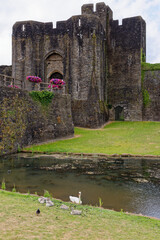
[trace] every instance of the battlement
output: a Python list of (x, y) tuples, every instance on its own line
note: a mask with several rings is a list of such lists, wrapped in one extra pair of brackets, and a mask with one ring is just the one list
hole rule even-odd
[(122, 24), (119, 24), (119, 20), (113, 20), (111, 23), (111, 25), (115, 27), (116, 28), (125, 28), (131, 31), (132, 31), (134, 30), (130, 28), (135, 27), (136, 27), (138, 23), (142, 23), (146, 24), (145, 23), (144, 19), (140, 16), (138, 16), (134, 17), (126, 18), (122, 19)]
[(106, 9), (110, 8), (103, 2), (99, 3), (96, 3), (96, 11), (94, 11), (94, 5), (92, 4), (84, 4), (81, 9), (81, 11), (82, 15), (87, 14), (97, 14), (99, 15), (103, 13), (104, 12), (106, 12)]
[(111, 21), (111, 34), (112, 42), (114, 41), (116, 45), (123, 46), (123, 48), (128, 49), (132, 48), (135, 49), (143, 49), (143, 53), (145, 54), (146, 50), (145, 38), (146, 28), (146, 24), (142, 17), (141, 16), (137, 16), (137, 17), (126, 18), (122, 20), (122, 24), (120, 25), (118, 20)]
[(113, 13), (109, 6), (108, 6), (103, 2), (99, 3), (96, 4), (96, 9), (94, 12), (94, 5), (92, 4), (87, 4), (83, 5), (81, 9), (82, 15), (91, 15), (98, 16), (103, 26), (104, 30), (106, 30), (107, 25), (111, 19), (112, 21), (113, 19)]
[(92, 4), (85, 4), (81, 7), (81, 11), (82, 15), (85, 14), (94, 14), (93, 7), (95, 6)]
[(14, 37), (29, 37), (35, 35), (43, 35), (44, 33), (52, 31), (53, 27), (53, 23), (51, 22), (45, 23), (34, 21), (20, 21), (22, 22), (17, 22), (13, 25), (13, 29), (12, 34)]

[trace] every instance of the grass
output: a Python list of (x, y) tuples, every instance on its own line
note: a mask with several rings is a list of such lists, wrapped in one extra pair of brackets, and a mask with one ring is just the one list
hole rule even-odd
[[(71, 215), (69, 210), (63, 210), (59, 208), (62, 202), (54, 199), (55, 206), (48, 208), (44, 205), (41, 205), (38, 201), (38, 197), (29, 195), (24, 195), (17, 193), (8, 192), (0, 190), (0, 232), (0, 239), (10, 240), (11, 239), (54, 239), (58, 240), (65, 239), (65, 240), (70, 239), (74, 240), (83, 239), (87, 240), (88, 239), (94, 240), (95, 239), (116, 240), (125, 239), (123, 240), (144, 239), (159, 240), (160, 236), (160, 220), (152, 219), (140, 216), (129, 215), (123, 212), (116, 212), (109, 210), (88, 206), (77, 206), (77, 208), (82, 210), (82, 216)], [(39, 207), (41, 212), (39, 216), (36, 215), (36, 211)], [(70, 206), (72, 204), (66, 203)]]
[(160, 155), (160, 145), (159, 147), (160, 139), (160, 122), (114, 122), (107, 125), (102, 129), (95, 130), (79, 128), (75, 128), (75, 134), (76, 138), (65, 140), (61, 140), (54, 142), (46, 144), (38, 145), (34, 145), (30, 147), (24, 149), (34, 152), (38, 151), (41, 152), (48, 152), (46, 153), (54, 152), (58, 152), (85, 153), (89, 153), (96, 154), (100, 153), (105, 154), (123, 154), (128, 153), (126, 154), (141, 155)]

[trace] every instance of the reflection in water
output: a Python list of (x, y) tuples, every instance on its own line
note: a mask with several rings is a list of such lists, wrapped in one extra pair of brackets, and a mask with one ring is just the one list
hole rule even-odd
[(144, 215), (153, 216), (160, 218), (160, 186), (157, 184), (155, 185), (151, 183), (139, 183), (128, 181), (107, 181), (105, 175), (83, 175), (78, 173), (77, 171), (73, 172), (65, 172), (49, 171), (40, 168), (46, 163), (51, 165), (55, 160), (50, 158), (48, 163), (46, 159), (36, 158), (18, 158), (9, 156), (11, 157), (5, 159), (3, 158), (0, 159), (0, 183), (4, 177), (7, 190), (12, 190), (14, 183), (17, 191), (24, 192), (37, 193), (43, 196), (44, 190), (48, 190), (53, 196), (53, 197), (61, 199), (65, 201), (69, 201), (69, 195), (77, 195), (79, 191), (81, 191), (83, 204), (99, 205), (99, 197), (102, 199), (103, 207), (120, 211), (122, 209), (129, 212), (140, 213)]

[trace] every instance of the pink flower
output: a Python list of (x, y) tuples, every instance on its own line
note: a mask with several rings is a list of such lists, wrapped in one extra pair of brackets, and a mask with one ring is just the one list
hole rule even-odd
[(8, 87), (15, 88), (20, 88), (16, 85), (8, 85)]
[(36, 76), (28, 76), (25, 78), (31, 82), (39, 83), (42, 82), (41, 78), (40, 78)]

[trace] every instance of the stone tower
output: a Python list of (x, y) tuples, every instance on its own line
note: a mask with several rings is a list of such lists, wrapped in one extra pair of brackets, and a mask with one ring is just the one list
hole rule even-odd
[(46, 84), (52, 78), (63, 78), (66, 83), (65, 93), (71, 94), (72, 102), (72, 113), (75, 126), (93, 127), (97, 127), (103, 124), (108, 118), (113, 119), (122, 117), (127, 120), (141, 120), (141, 104), (142, 100), (141, 91), (141, 52), (145, 52), (145, 21), (140, 17), (124, 19), (122, 25), (118, 25), (118, 21), (114, 21), (112, 11), (105, 3), (97, 3), (95, 12), (93, 9), (93, 4), (86, 4), (82, 6), (82, 11), (81, 15), (73, 16), (69, 19), (65, 21), (57, 22), (55, 29), (51, 23), (44, 23), (33, 21), (16, 22), (13, 27), (12, 41), (13, 45), (12, 49), (12, 67), (13, 77), (24, 80), (24, 87), (29, 90), (32, 90), (32, 84), (26, 80), (26, 76), (31, 75), (38, 75)]

